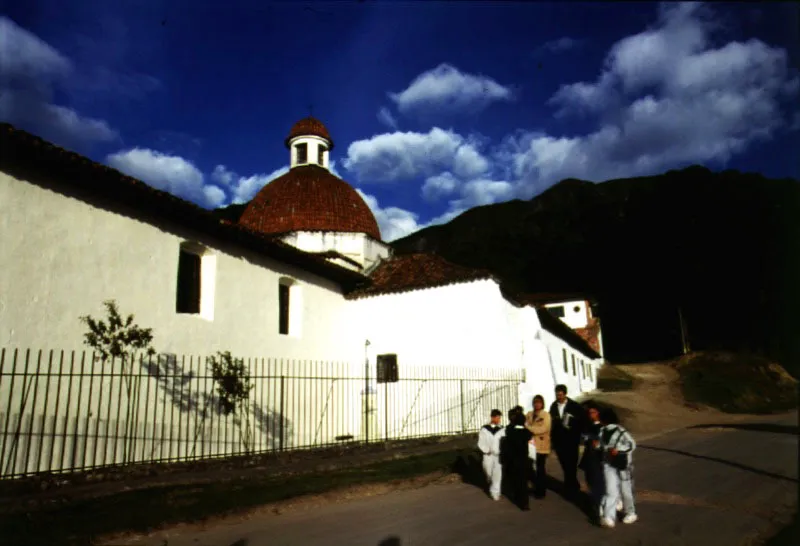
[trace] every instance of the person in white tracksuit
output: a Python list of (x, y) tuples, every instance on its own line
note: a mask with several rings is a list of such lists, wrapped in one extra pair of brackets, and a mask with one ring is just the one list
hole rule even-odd
[(478, 439), (478, 447), (483, 455), (483, 469), (489, 484), (489, 494), (493, 500), (499, 500), (501, 492), (502, 468), (500, 458), (500, 440), (505, 436), (505, 429), (500, 424), (502, 417), (502, 411), (495, 409), (491, 413), (491, 418), (490, 423), (481, 428)]
[[(601, 518), (600, 522), (602, 527), (613, 528), (616, 522), (616, 513), (621, 507), (624, 513), (623, 523), (631, 524), (637, 521), (633, 492), (633, 452), (636, 448), (636, 442), (630, 433), (618, 424), (615, 414), (611, 411), (601, 412), (601, 421), (603, 425), (600, 431), (599, 438), (600, 449), (604, 452), (603, 469), (605, 481), (605, 494), (602, 501)], [(619, 506), (619, 499), (621, 493), (622, 507)]]

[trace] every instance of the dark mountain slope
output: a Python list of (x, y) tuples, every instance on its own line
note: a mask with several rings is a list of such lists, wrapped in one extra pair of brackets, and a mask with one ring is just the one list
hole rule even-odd
[(730, 170), (716, 174), (703, 167), (691, 167), (657, 176), (615, 180), (599, 184), (571, 179), (558, 184), (530, 201), (515, 201), (471, 209), (445, 225), (428, 228), (392, 243), (398, 253), (433, 251), (458, 264), (488, 269), (529, 291), (591, 291), (600, 301), (607, 357), (621, 362), (671, 357), (681, 352), (678, 310), (682, 312), (693, 349), (752, 350), (778, 359), (796, 375), (800, 369), (800, 336), (796, 335), (800, 306), (800, 183), (791, 179), (776, 180)]

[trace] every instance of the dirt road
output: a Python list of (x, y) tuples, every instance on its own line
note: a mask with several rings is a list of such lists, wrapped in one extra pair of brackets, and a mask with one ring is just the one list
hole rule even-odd
[[(493, 503), (475, 486), (463, 483), (448, 483), (334, 504), (310, 505), (278, 514), (262, 511), (243, 518), (209, 524), (180, 526), (148, 536), (108, 542), (117, 545), (189, 546), (366, 545), (394, 546), (473, 545), (507, 543), (569, 544), (573, 545), (626, 544), (670, 545), (751, 544), (760, 536), (772, 530), (797, 509), (798, 471), (796, 459), (798, 450), (797, 413), (750, 424), (727, 424), (723, 427), (705, 426), (719, 424), (712, 421), (698, 427), (676, 431), (641, 442), (636, 454), (636, 492), (640, 522), (607, 530), (592, 526), (582, 511), (551, 491), (545, 500), (534, 502), (532, 512), (521, 512), (505, 499)], [(556, 479), (561, 479), (556, 460), (547, 464)]]

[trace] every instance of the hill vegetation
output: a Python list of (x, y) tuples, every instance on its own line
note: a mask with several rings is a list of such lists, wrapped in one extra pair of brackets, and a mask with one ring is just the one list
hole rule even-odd
[(616, 362), (637, 362), (669, 359), (682, 354), (681, 318), (691, 350), (745, 351), (778, 360), (796, 377), (800, 372), (800, 322), (800, 182), (789, 179), (768, 179), (760, 175), (728, 171), (718, 173), (696, 166), (655, 176), (614, 180), (600, 184), (568, 178), (529, 201), (518, 200), (471, 209), (444, 225), (427, 228), (391, 244), (397, 253), (434, 252), (456, 263), (486, 269), (528, 291), (588, 292), (596, 298), (603, 326), (606, 357)]

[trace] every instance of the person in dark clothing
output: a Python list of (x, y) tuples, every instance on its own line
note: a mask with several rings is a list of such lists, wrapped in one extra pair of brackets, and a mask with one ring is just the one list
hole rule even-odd
[(555, 387), (556, 401), (550, 406), (552, 447), (555, 451), (564, 475), (565, 493), (571, 497), (577, 497), (580, 492), (580, 485), (577, 478), (577, 470), (580, 444), (585, 422), (585, 412), (582, 406), (573, 400), (567, 397), (567, 386), (560, 384)]
[(525, 511), (530, 510), (530, 499), (528, 489), (528, 442), (532, 439), (532, 434), (525, 426), (525, 414), (519, 409), (515, 408), (509, 412), (509, 424), (506, 429), (503, 445), (503, 458), (505, 466), (502, 474), (509, 477), (507, 481), (512, 502)]
[(603, 426), (600, 419), (600, 408), (591, 401), (583, 404), (586, 409), (587, 420), (582, 438), (584, 449), (579, 467), (583, 470), (590, 493), (592, 515), (600, 519), (600, 509), (605, 491), (605, 483), (603, 465), (603, 455), (600, 445), (600, 431)]

